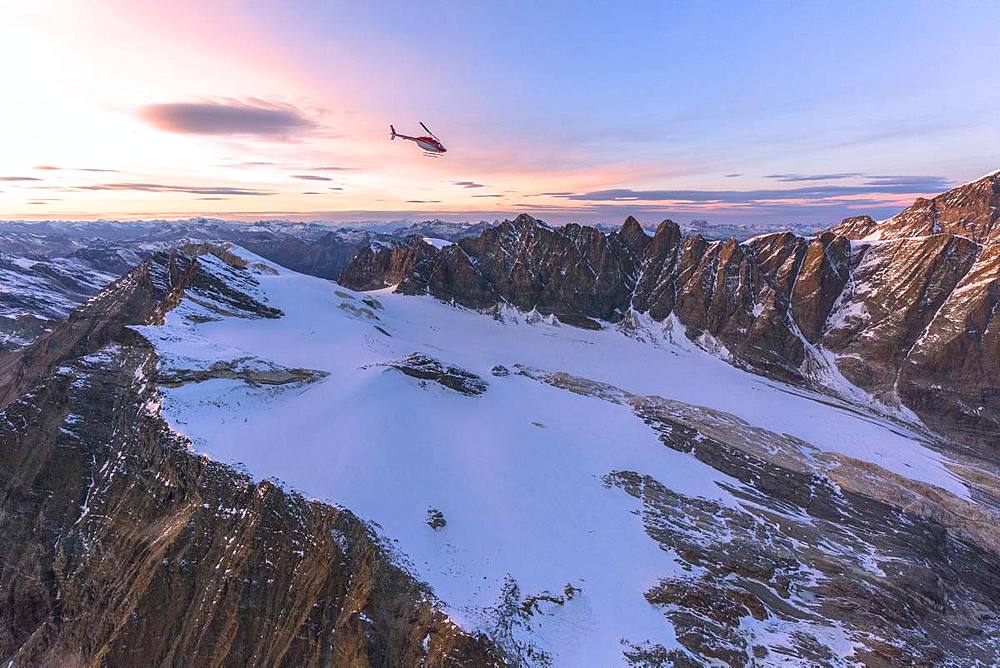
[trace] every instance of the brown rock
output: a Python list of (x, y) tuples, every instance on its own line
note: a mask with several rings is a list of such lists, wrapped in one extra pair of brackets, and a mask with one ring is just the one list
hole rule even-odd
[[(427, 252), (402, 275), (399, 292), (430, 295), (472, 308), (489, 309), (501, 304), (558, 316), (563, 323), (584, 327), (600, 327), (599, 321), (617, 322), (633, 311), (661, 321), (673, 314), (684, 326), (689, 337), (709, 347), (725, 346), (733, 363), (782, 380), (816, 386), (827, 381), (828, 356), (848, 380), (890, 404), (904, 403), (946, 435), (979, 445), (999, 443), (997, 403), (997, 326), (994, 319), (997, 288), (992, 272), (1000, 236), (1000, 177), (997, 173), (929, 200), (922, 200), (881, 224), (866, 216), (852, 218), (808, 241), (791, 233), (767, 234), (738, 243), (734, 240), (707, 243), (701, 236), (683, 238), (677, 225), (664, 220), (650, 239), (633, 217), (611, 234), (575, 224), (553, 229), (526, 214), (441, 250)], [(385, 285), (389, 258), (372, 268), (370, 284)], [(364, 252), (355, 261), (360, 270), (373, 264)], [(852, 246), (851, 239), (873, 239)]]
[(366, 246), (359, 251), (339, 275), (338, 282), (346, 287), (356, 290), (372, 290), (398, 284), (413, 271), (416, 264), (422, 259), (433, 255), (434, 247), (419, 238), (411, 237), (401, 244), (389, 246)]
[(850, 242), (844, 237), (827, 232), (809, 242), (792, 292), (792, 305), (795, 322), (806, 339), (814, 344), (819, 342), (828, 317), (850, 276), (849, 262), (851, 253)]
[(904, 403), (912, 408), (929, 424), (942, 431), (961, 434), (965, 440), (994, 449), (1000, 444), (1000, 312), (1000, 242), (986, 248), (948, 296), (901, 364), (898, 389)]
[(930, 199), (919, 198), (907, 209), (887, 220), (877, 224), (869, 218), (862, 225), (861, 220), (868, 217), (846, 219), (831, 231), (854, 240), (874, 234), (880, 239), (890, 239), (948, 233), (966, 237), (978, 243), (992, 243), (1000, 241), (1000, 172), (995, 172), (978, 180), (961, 186)]
[(895, 401), (893, 396), (899, 366), (936, 313), (974, 262), (980, 247), (966, 239), (947, 234), (920, 238), (895, 240), (862, 247), (852, 259), (852, 281), (846, 289), (822, 339), (823, 346), (839, 355), (841, 372), (852, 382), (890, 401)]

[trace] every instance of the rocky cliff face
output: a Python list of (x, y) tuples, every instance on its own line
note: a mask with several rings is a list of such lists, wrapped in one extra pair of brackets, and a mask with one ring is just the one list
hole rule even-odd
[[(93, 295), (100, 287), (128, 271), (154, 251), (165, 250), (187, 243), (235, 243), (267, 259), (299, 272), (330, 279), (336, 279), (358, 252), (371, 245), (409, 245), (408, 237), (428, 237), (450, 240), (476, 236), (495, 224), (486, 222), (467, 224), (442, 221), (427, 221), (403, 225), (392, 223), (359, 223), (337, 226), (315, 223), (296, 223), (284, 221), (263, 221), (251, 224), (197, 218), (180, 221), (144, 221), (140, 224), (103, 221), (82, 223), (57, 221), (50, 222), (0, 221), (0, 286), (4, 288), (26, 275), (33, 281), (56, 279), (62, 283), (81, 281), (81, 268), (107, 275), (100, 284), (87, 290), (84, 298)], [(84, 299), (73, 299), (80, 291), (76, 285), (66, 285), (66, 290), (54, 292), (71, 306), (50, 317), (62, 318)], [(0, 318), (13, 308), (6, 300), (6, 289), (0, 289)], [(8, 277), (4, 261), (19, 260), (21, 265)], [(33, 264), (37, 265), (35, 272), (26, 271)]]
[(340, 275), (340, 279), (345, 285), (356, 286), (364, 286), (357, 289), (370, 290), (378, 289), (397, 284), (405, 277), (411, 274), (419, 261), (433, 259), (435, 248), (418, 237), (412, 236), (391, 244), (375, 245), (370, 244), (360, 249)]
[(875, 240), (925, 236), (942, 233), (948, 233), (965, 237), (977, 243), (987, 244), (1000, 241), (1000, 170), (978, 180), (956, 188), (931, 199), (921, 198), (902, 212), (880, 223), (876, 223), (868, 217), (850, 218), (833, 228), (834, 232), (852, 239), (870, 238)]
[(643, 314), (656, 321), (676, 319), (691, 339), (730, 358), (732, 362), (779, 379), (843, 392), (846, 379), (891, 407), (904, 405), (946, 435), (994, 451), (1000, 437), (1000, 325), (995, 316), (1000, 297), (1000, 254), (997, 249), (1000, 211), (1000, 174), (994, 174), (929, 200), (922, 200), (882, 224), (867, 217), (853, 218), (811, 239), (784, 232), (759, 236), (741, 243), (682, 236), (676, 223), (664, 221), (650, 237), (632, 217), (611, 234), (576, 225), (553, 228), (525, 215), (442, 249), (372, 249), (358, 255), (339, 280), (348, 287), (365, 290), (395, 284), (405, 294), (427, 294), (471, 308), (490, 309), (505, 305), (558, 317), (564, 323), (597, 328), (600, 320), (630, 329)]
[(0, 619), (0, 657), (5, 665), (60, 666), (140, 665), (291, 666), (499, 665), (501, 659), (488, 641), (464, 634), (439, 610), (430, 592), (397, 566), (391, 552), (369, 528), (348, 511), (304, 499), (268, 482), (257, 483), (231, 469), (190, 453), (185, 439), (173, 432), (159, 416), (156, 352), (129, 324), (155, 323), (185, 295), (209, 317), (273, 318), (281, 314), (255, 294), (254, 268), (221, 250), (200, 248), (201, 257), (181, 252), (158, 254), (118, 281), (35, 344), (0, 358)]

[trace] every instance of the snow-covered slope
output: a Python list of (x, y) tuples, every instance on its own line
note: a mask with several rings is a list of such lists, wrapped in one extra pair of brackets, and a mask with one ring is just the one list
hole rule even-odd
[[(802, 637), (824, 650), (829, 663), (838, 663), (880, 632), (852, 618), (818, 614), (814, 588), (834, 577), (823, 565), (835, 559), (843, 575), (876, 581), (900, 554), (866, 531), (816, 530), (855, 513), (858, 494), (865, 493), (880, 513), (906, 503), (941, 504), (965, 518), (977, 493), (961, 475), (964, 465), (930, 448), (916, 430), (737, 369), (690, 343), (671, 323), (644, 322), (629, 335), (611, 327), (596, 332), (559, 325), (556, 319), (509, 310), (492, 317), (423, 297), (349, 291), (324, 280), (292, 272), (235, 248), (256, 270), (261, 300), (284, 314), (276, 319), (221, 318), (189, 298), (168, 314), (164, 325), (136, 328), (155, 344), (168, 377), (172, 367), (209, 369), (229, 361), (261, 360), (268, 369), (306, 369), (324, 372), (302, 383), (251, 382), (207, 373), (164, 389), (163, 416), (203, 454), (241, 465), (257, 478), (274, 477), (316, 499), (343, 505), (377, 525), (414, 574), (429, 584), (462, 628), (485, 631), (513, 657), (534, 665), (616, 665), (699, 654), (727, 662), (761, 647), (802, 665), (810, 664)], [(691, 552), (717, 555), (746, 541), (746, 551), (779, 549), (788, 561), (784, 603), (761, 603), (765, 613), (741, 612), (710, 647), (690, 638), (692, 602), (674, 599), (670, 583), (689, 582), (691, 592), (726, 570)], [(807, 498), (827, 498), (839, 511), (825, 520), (790, 492), (770, 489), (783, 476), (804, 476)], [(740, 454), (746, 472), (712, 458)], [(468, 373), (486, 382), (459, 392)], [(702, 507), (712, 508), (700, 519), (684, 515)], [(734, 597), (724, 592), (710, 608)], [(760, 587), (782, 589), (771, 578)]]
[(107, 248), (84, 248), (67, 257), (31, 258), (0, 253), (0, 351), (15, 349), (33, 340), (42, 333), (50, 330), (55, 322), (64, 318), (83, 301), (95, 294), (122, 273), (130, 262), (138, 263), (138, 257), (123, 250), (123, 257), (107, 255)]

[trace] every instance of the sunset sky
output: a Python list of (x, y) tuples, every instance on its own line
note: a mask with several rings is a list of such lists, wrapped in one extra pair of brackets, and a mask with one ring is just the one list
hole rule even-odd
[[(0, 218), (92, 219), (208, 216), (240, 219), (287, 218), (339, 221), (406, 218), (493, 219), (524, 211), (552, 221), (618, 222), (631, 212), (649, 223), (664, 219), (831, 221), (863, 212), (885, 217), (913, 200), (1000, 168), (1000, 3), (992, 2), (555, 3), (517, 2), (183, 2), (14, 0), (0, 5)], [(425, 121), (449, 147), (446, 155), (428, 159), (413, 143), (388, 140), (388, 124), (413, 135)]]

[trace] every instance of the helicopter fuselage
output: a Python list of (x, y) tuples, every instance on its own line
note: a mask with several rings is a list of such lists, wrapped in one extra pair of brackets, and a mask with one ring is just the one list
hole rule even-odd
[(413, 137), (397, 134), (397, 137), (410, 140), (416, 143), (421, 148), (426, 151), (436, 153), (443, 153), (448, 150), (437, 140), (431, 137), (425, 136), (417, 137)]
[(432, 153), (445, 153), (447, 150), (439, 140), (432, 136), (421, 136), (417, 137), (404, 135), (396, 132), (393, 126), (390, 125), (391, 134), (390, 139), (399, 138), (412, 141), (425, 151)]

